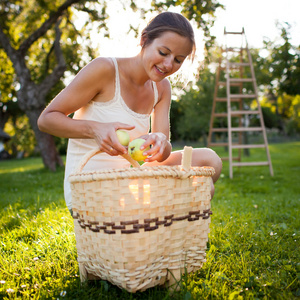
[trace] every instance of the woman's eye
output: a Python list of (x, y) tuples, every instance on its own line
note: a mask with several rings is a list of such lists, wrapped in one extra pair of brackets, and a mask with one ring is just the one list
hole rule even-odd
[(159, 54), (163, 56), (166, 56), (167, 54), (159, 50)]
[(182, 62), (182, 61), (176, 58), (175, 57), (175, 62), (181, 64)]

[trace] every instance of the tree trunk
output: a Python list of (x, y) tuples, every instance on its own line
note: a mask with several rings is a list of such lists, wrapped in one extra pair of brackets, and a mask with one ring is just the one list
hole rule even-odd
[(34, 132), (44, 165), (52, 171), (56, 171), (57, 164), (59, 166), (64, 166), (64, 164), (56, 148), (53, 136), (50, 135), (46, 133), (40, 131), (37, 125), (37, 120), (40, 115), (42, 111), (41, 109), (33, 109), (29, 110), (26, 110), (25, 112), (29, 119), (29, 121)]

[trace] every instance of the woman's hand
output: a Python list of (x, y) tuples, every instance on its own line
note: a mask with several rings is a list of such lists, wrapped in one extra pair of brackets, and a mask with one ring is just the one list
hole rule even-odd
[(121, 155), (127, 153), (127, 148), (121, 145), (117, 137), (116, 132), (119, 129), (131, 130), (135, 128), (135, 126), (117, 122), (110, 123), (106, 123), (92, 122), (91, 125), (92, 135), (95, 140), (99, 146), (100, 150), (112, 156)]
[(141, 138), (146, 140), (144, 144), (141, 146), (141, 150), (146, 149), (149, 145), (153, 146), (148, 150), (142, 153), (146, 156), (148, 156), (145, 160), (145, 162), (151, 162), (156, 161), (160, 162), (165, 160), (170, 155), (171, 151), (171, 145), (166, 136), (166, 135), (160, 132), (154, 132), (156, 133), (151, 133), (147, 135), (144, 135), (139, 138)]

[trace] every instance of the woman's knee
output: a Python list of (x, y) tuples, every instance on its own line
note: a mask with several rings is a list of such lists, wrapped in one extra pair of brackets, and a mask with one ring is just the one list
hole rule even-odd
[(194, 149), (192, 164), (194, 166), (210, 166), (214, 168), (215, 170), (215, 174), (213, 177), (213, 181), (216, 182), (220, 175), (222, 170), (222, 161), (221, 159), (215, 151), (209, 148), (196, 148), (198, 149)]

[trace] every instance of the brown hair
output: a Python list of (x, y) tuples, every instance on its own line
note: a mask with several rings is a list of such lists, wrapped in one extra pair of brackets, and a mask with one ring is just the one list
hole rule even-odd
[(193, 60), (195, 54), (196, 48), (193, 28), (188, 20), (182, 15), (178, 13), (168, 12), (163, 12), (158, 15), (150, 21), (146, 27), (142, 32), (141, 38), (143, 42), (142, 46), (143, 48), (152, 43), (155, 39), (160, 37), (164, 33), (168, 31), (174, 32), (180, 35), (189, 39), (192, 45), (192, 49), (190, 55)]

